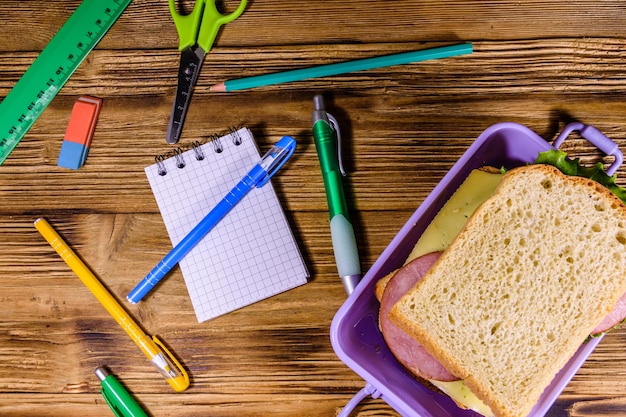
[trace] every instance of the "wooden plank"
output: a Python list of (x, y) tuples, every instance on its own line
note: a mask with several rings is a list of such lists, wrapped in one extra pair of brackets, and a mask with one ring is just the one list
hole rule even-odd
[[(143, 170), (159, 154), (170, 154), (173, 149), (164, 139), (175, 90), (178, 62), (177, 35), (165, 1), (135, 0), (80, 67), (0, 169), (0, 304), (4, 310), (0, 326), (0, 416), (100, 416), (109, 413), (93, 371), (106, 364), (154, 416), (334, 416), (366, 383), (336, 357), (330, 342), (330, 323), (346, 297), (336, 275), (325, 195), (310, 126), (313, 94), (324, 93), (328, 107), (342, 125), (347, 169), (346, 190), (364, 271), (370, 267), (421, 202), (482, 131), (492, 124), (513, 121), (527, 126), (550, 142), (569, 121), (590, 122), (625, 149), (626, 141), (624, 2), (616, 0), (567, 4), (553, 0), (485, 2), (481, 1), (309, 1), (256, 0), (238, 20), (224, 27), (200, 74), (180, 144), (184, 148), (232, 125), (249, 125), (263, 150), (287, 133), (298, 138), (297, 154), (273, 181), (312, 277), (307, 285), (198, 325), (179, 268), (175, 269), (146, 300), (134, 306), (122, 302), (147, 333), (161, 337), (189, 369), (193, 384), (185, 394), (175, 394), (32, 226), (33, 219), (45, 215), (120, 301), (171, 246)], [(559, 397), (547, 417), (617, 416), (625, 413), (626, 327), (609, 333)], [(0, 1), (0, 98), (5, 96), (81, 0)], [(209, 85), (227, 79), (471, 41), (476, 51), (470, 55), (224, 94), (206, 91)], [(86, 165), (73, 172), (55, 166), (73, 103), (84, 93), (105, 99)], [(563, 146), (587, 164), (601, 159), (600, 153), (575, 134)], [(352, 416), (399, 416), (381, 399), (365, 399)], [(618, 182), (624, 184), (625, 168), (619, 169)], [(224, 7), (233, 8), (239, 1), (227, 0)]]
[[(324, 1), (323, 6), (313, 3), (282, 0), (258, 0), (249, 6), (241, 17), (224, 28), (218, 42), (220, 46), (301, 45), (332, 43), (339, 44), (374, 43), (382, 39), (396, 43), (411, 41), (474, 40), (548, 39), (574, 37), (588, 37), (609, 38), (621, 33), (623, 4), (620, 0), (610, 0), (599, 2), (578, 2), (567, 8), (558, 0), (502, 1), (495, 5), (480, 0), (466, 1), (428, 1), (396, 0), (390, 8), (388, 3), (375, 0), (348, 1), (336, 0)], [(53, 9), (43, 0), (6, 0), (2, 6), (7, 10), (0, 35), (0, 50), (40, 51), (81, 1), (75, 0), (57, 0)], [(178, 42), (176, 31), (171, 19), (167, 3), (144, 0), (134, 0), (101, 43), (101, 49), (134, 49), (154, 50), (174, 47)], [(240, 1), (226, 0), (224, 9), (233, 10)], [(189, 7), (191, 1), (182, 2)]]

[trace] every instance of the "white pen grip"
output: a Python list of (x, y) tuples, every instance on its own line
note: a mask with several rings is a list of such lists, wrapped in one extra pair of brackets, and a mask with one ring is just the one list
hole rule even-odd
[(332, 241), (338, 272), (340, 277), (356, 275), (360, 275), (361, 271), (354, 231), (350, 222), (343, 215), (339, 214), (333, 217), (330, 222)]

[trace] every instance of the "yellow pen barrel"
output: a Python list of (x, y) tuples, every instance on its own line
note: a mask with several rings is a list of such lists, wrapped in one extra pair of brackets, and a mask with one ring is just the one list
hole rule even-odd
[(186, 372), (166, 348), (155, 337), (154, 341), (143, 331), (93, 273), (72, 250), (44, 218), (38, 218), (33, 225), (83, 283), (131, 338), (176, 391), (183, 391), (189, 386), (189, 380)]
[(144, 334), (139, 328), (132, 333), (128, 332), (133, 328), (128, 325), (121, 324), (129, 319), (128, 315), (121, 305), (117, 301), (100, 282), (91, 271), (63, 240), (49, 224), (45, 219), (38, 219), (35, 223), (35, 227), (46, 240), (96, 298), (119, 324), (127, 331), (132, 338), (137, 334)]

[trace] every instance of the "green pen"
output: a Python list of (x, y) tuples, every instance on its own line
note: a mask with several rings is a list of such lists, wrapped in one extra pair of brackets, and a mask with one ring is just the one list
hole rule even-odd
[(114, 414), (118, 417), (148, 417), (147, 415), (130, 394), (113, 375), (108, 373), (104, 368), (100, 367), (95, 370), (95, 374), (101, 382), (101, 393)]
[(324, 101), (322, 95), (315, 95), (314, 100), (314, 110), (312, 114), (313, 125), (312, 129), (327, 197), (330, 219), (331, 236), (337, 269), (347, 294), (351, 294), (361, 278), (360, 264), (354, 231), (349, 219), (347, 206), (342, 183), (342, 177), (346, 175), (342, 165), (341, 150), (341, 136), (337, 121), (334, 117), (325, 111)]

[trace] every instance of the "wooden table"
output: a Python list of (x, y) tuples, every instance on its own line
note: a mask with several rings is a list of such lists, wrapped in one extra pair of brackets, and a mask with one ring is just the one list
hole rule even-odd
[[(315, 2), (307, 1), (253, 0), (240, 18), (224, 27), (202, 70), (185, 125), (181, 147), (237, 124), (250, 126), (263, 150), (285, 133), (298, 137), (299, 147), (291, 163), (273, 181), (312, 276), (309, 284), (199, 325), (178, 268), (164, 281), (154, 296), (128, 309), (148, 333), (159, 335), (180, 357), (191, 374), (192, 386), (183, 394), (175, 394), (32, 226), (33, 219), (44, 215), (120, 300), (171, 246), (143, 169), (158, 154), (173, 149), (163, 141), (175, 91), (178, 62), (178, 38), (165, 1), (135, 0), (79, 68), (0, 168), (0, 416), (112, 416), (100, 393), (94, 369), (106, 364), (154, 416), (334, 416), (365, 383), (336, 357), (329, 340), (330, 322), (346, 297), (337, 276), (331, 245), (325, 195), (311, 133), (312, 96), (320, 92), (345, 130), (348, 202), (355, 225), (363, 270), (368, 269), (415, 209), (477, 136), (491, 124), (507, 121), (525, 124), (549, 142), (572, 119), (593, 125), (626, 149), (626, 3), (618, 0), (565, 2), (541, 0), (531, 2), (331, 0)], [(81, 1), (3, 0), (0, 4), (0, 98), (5, 96)], [(559, 397), (549, 416), (626, 416), (626, 326), (608, 335)], [(207, 92), (206, 87), (226, 79), (472, 41), (472, 55), (224, 94)], [(56, 162), (73, 104), (80, 95), (94, 95), (105, 100), (86, 164), (77, 171), (57, 167)], [(353, 414), (361, 416), (398, 415), (381, 400), (365, 399)], [(599, 155), (583, 140), (575, 136), (566, 147), (586, 162), (597, 160)], [(237, 2), (228, 0), (225, 7), (233, 10)]]

